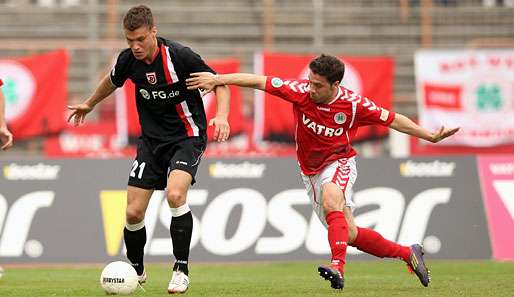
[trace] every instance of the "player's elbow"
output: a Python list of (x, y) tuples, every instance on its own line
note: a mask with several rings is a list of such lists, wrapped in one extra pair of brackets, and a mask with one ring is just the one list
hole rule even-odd
[(230, 96), (231, 94), (229, 87), (226, 85), (218, 85), (214, 87), (214, 91), (217, 97), (218, 96)]

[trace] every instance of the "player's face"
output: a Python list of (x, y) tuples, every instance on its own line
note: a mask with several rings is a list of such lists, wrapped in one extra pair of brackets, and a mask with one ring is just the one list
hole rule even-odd
[(317, 74), (312, 72), (310, 72), (308, 77), (309, 81), (310, 93), (310, 97), (313, 102), (318, 104), (321, 103), (327, 103), (331, 101), (337, 93), (337, 89), (340, 83), (337, 81), (332, 84), (323, 76)]
[(147, 26), (143, 26), (131, 31), (124, 28), (125, 37), (127, 41), (128, 46), (130, 47), (135, 58), (139, 60), (151, 60), (156, 49), (156, 35), (157, 31), (155, 26), (151, 28), (145, 27)]

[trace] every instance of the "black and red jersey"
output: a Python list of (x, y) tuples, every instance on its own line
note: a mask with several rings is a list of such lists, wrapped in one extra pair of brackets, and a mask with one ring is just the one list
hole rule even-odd
[(135, 95), (142, 135), (158, 142), (175, 142), (191, 137), (201, 137), (206, 139), (206, 117), (201, 96), (199, 90), (188, 90), (184, 81), (194, 72), (207, 72), (216, 73), (203, 61), (200, 56), (187, 47), (176, 42), (157, 37), (159, 51), (153, 61), (149, 64), (136, 59), (129, 48), (122, 51), (119, 55), (110, 75), (111, 81), (115, 86), (121, 87), (128, 78), (135, 84)]

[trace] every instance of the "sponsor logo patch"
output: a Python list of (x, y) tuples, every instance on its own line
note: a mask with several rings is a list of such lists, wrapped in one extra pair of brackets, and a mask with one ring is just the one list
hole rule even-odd
[(407, 177), (446, 177), (453, 176), (453, 173), (456, 166), (456, 162), (445, 162), (437, 160), (429, 162), (418, 162), (409, 160), (400, 164), (400, 175)]
[(143, 98), (148, 100), (149, 98), (150, 100), (150, 95), (148, 91), (144, 89), (140, 89), (139, 91)]
[(8, 180), (56, 180), (60, 171), (61, 167), (60, 165), (49, 165), (40, 163), (33, 165), (20, 165), (16, 163), (12, 163), (3, 167), (4, 178)]

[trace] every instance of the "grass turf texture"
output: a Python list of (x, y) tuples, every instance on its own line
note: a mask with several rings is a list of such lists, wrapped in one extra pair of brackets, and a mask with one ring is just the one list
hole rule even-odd
[[(318, 262), (249, 263), (245, 264), (195, 264), (190, 267), (191, 286), (186, 295), (193, 296), (329, 296), (340, 294), (354, 297), (361, 296), (452, 296), (514, 296), (514, 263), (500, 263), (488, 261), (429, 261), (432, 274), (432, 282), (428, 288), (422, 287), (416, 277), (408, 273), (405, 266), (398, 261), (357, 261), (349, 263), (346, 267), (345, 289), (341, 291), (331, 289), (328, 281), (322, 280), (317, 274)], [(0, 281), (0, 296), (106, 296), (98, 283), (102, 267), (92, 266), (59, 268), (53, 267), (12, 267), (6, 266), (4, 276)], [(147, 265), (148, 281), (144, 286), (145, 292), (139, 289), (132, 296), (167, 296), (166, 289), (171, 275), (170, 266), (159, 264)]]

